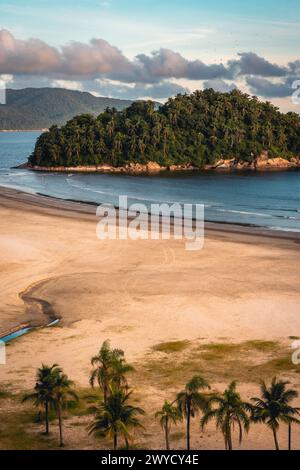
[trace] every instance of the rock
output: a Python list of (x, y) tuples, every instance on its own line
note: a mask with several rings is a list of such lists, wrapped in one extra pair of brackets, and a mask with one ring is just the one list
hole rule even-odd
[(146, 168), (148, 172), (154, 172), (161, 171), (162, 169), (162, 168), (158, 163), (154, 162), (151, 162), (151, 161), (147, 163)]

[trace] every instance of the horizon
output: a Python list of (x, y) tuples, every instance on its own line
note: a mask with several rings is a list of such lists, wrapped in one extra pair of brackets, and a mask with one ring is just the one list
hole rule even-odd
[(300, 14), (296, 1), (292, 0), (288, 10), (283, 1), (257, 0), (248, 5), (232, 0), (224, 4), (219, 0), (212, 2), (190, 0), (183, 5), (177, 1), (172, 2), (172, 7), (164, 0), (159, 2), (146, 0), (126, 2), (118, 0), (104, 1), (94, 0), (70, 2), (66, 0), (62, 6), (57, 0), (50, 2), (16, 0), (8, 3), (4, 1), (0, 7), (0, 84), (13, 89), (49, 87), (63, 88), (89, 92), (96, 96), (133, 100), (138, 99), (151, 99), (163, 102), (176, 94), (209, 88), (224, 92), (237, 88), (264, 101), (271, 101), (283, 111), (299, 111), (299, 107), (292, 102), (293, 83), (300, 78), (300, 62), (298, 53)]

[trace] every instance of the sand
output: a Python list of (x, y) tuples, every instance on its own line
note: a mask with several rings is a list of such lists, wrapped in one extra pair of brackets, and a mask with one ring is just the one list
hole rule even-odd
[[(170, 398), (184, 385), (185, 375), (179, 372), (173, 384), (171, 377), (168, 389), (160, 379), (163, 369), (157, 369), (157, 376), (137, 373), (153, 361), (170, 361), (170, 355), (151, 349), (160, 343), (188, 340), (188, 348), (174, 355), (174, 370), (182, 358), (189, 359), (192, 348), (214, 343), (230, 344), (251, 341), (271, 341), (288, 355), (292, 337), (300, 336), (300, 262), (299, 239), (294, 235), (278, 233), (271, 237), (260, 231), (231, 226), (208, 224), (205, 234), (205, 245), (202, 251), (186, 252), (183, 240), (97, 240), (95, 206), (62, 201), (1, 188), (0, 193), (0, 334), (21, 324), (42, 325), (49, 323), (49, 316), (41, 308), (39, 302), (23, 302), (21, 294), (46, 302), (60, 321), (59, 327), (37, 329), (10, 344), (7, 350), (7, 364), (0, 366), (0, 383), (9, 385), (15, 391), (27, 390), (33, 385), (36, 368), (42, 363), (59, 363), (79, 387), (87, 387), (91, 356), (95, 354), (104, 340), (110, 339), (112, 344), (125, 350), (127, 359), (135, 365), (137, 371), (131, 382), (149, 415), (147, 433), (138, 438), (140, 445), (151, 447), (163, 447), (163, 436), (157, 423), (150, 418), (165, 398)], [(264, 428), (251, 434), (243, 444), (244, 448), (273, 448), (272, 437)], [(223, 448), (222, 437), (211, 427), (209, 437), (206, 433), (201, 437), (197, 428), (194, 445), (200, 448)], [(79, 426), (69, 437), (71, 448), (90, 448), (99, 444), (87, 437), (84, 429)], [(239, 377), (219, 376), (217, 369), (207, 370), (214, 387), (222, 390), (228, 381)], [(239, 385), (247, 398), (258, 393), (255, 381), (248, 377)], [(300, 390), (300, 377), (294, 369), (280, 370), (279, 375), (289, 379)], [(264, 354), (252, 351), (250, 360), (265, 363)], [(175, 443), (178, 448), (184, 448), (184, 439), (181, 435)], [(268, 356), (268, 361), (277, 355), (272, 349)], [(284, 432), (281, 439), (286, 444)]]

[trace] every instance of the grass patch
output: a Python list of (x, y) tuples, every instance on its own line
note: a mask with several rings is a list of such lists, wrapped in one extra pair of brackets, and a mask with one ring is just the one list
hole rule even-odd
[(3, 399), (7, 398), (11, 398), (12, 397), (12, 393), (6, 390), (2, 389), (0, 389), (0, 400)]
[(78, 401), (70, 401), (66, 410), (66, 414), (73, 416), (84, 416), (94, 414), (94, 409), (98, 402), (103, 399), (103, 398), (97, 389), (93, 390), (94, 389), (83, 388), (85, 389), (76, 390), (78, 397)]
[(243, 342), (243, 347), (247, 349), (252, 349), (263, 352), (269, 352), (276, 351), (276, 349), (280, 347), (279, 343), (274, 341), (273, 341), (254, 340), (250, 341), (246, 341), (244, 344)]
[(37, 433), (33, 431), (34, 427), (31, 428), (34, 418), (32, 414), (27, 410), (17, 411), (10, 413), (0, 412), (0, 449), (11, 450), (27, 450), (48, 449), (52, 449), (58, 446), (57, 438), (49, 436), (45, 436), (41, 433)]
[[(292, 363), (290, 350), (275, 341), (253, 340), (239, 343), (214, 343), (202, 344), (192, 348), (190, 344), (188, 349), (183, 356), (177, 355), (175, 360), (167, 355), (163, 357), (148, 359), (144, 365), (137, 366), (140, 376), (151, 383), (155, 382), (161, 390), (177, 388), (183, 385), (195, 374), (200, 374), (211, 382), (215, 382), (236, 380), (240, 382), (257, 383), (262, 379), (269, 380), (275, 375), (279, 376), (283, 373), (300, 373), (300, 366), (296, 366)], [(133, 380), (140, 380), (136, 376)], [(141, 367), (144, 373), (140, 374)]]
[(159, 343), (151, 348), (155, 351), (162, 352), (168, 354), (173, 353), (180, 352), (186, 349), (189, 345), (189, 341), (185, 340), (186, 341), (178, 341)]

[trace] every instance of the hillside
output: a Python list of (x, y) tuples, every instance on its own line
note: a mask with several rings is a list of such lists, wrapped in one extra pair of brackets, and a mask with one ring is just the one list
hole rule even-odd
[(7, 105), (0, 105), (0, 130), (6, 129), (11, 130), (19, 129), (21, 130), (49, 128), (52, 124), (63, 125), (74, 116), (80, 114), (89, 113), (95, 115), (99, 114), (107, 107), (114, 107), (119, 110), (121, 110), (132, 103), (131, 101), (100, 97), (96, 97), (86, 92), (77, 91), (55, 88), (29, 88), (18, 90), (7, 89)]
[(153, 102), (136, 102), (122, 111), (108, 109), (96, 118), (90, 115), (84, 115), (73, 118), (63, 128), (51, 127), (50, 132), (40, 135), (34, 151), (29, 161), (31, 165), (50, 167), (72, 167), (104, 164), (119, 167), (134, 163), (144, 165), (151, 161), (163, 167), (175, 165), (193, 165), (200, 168), (222, 159), (233, 159), (236, 165), (245, 162), (250, 165), (264, 153), (270, 158), (274, 157), (298, 162), (300, 150), (300, 117), (294, 113), (282, 114), (272, 104), (260, 102), (255, 98), (235, 90), (229, 93), (219, 93), (210, 89), (187, 95), (179, 95), (156, 110)]

